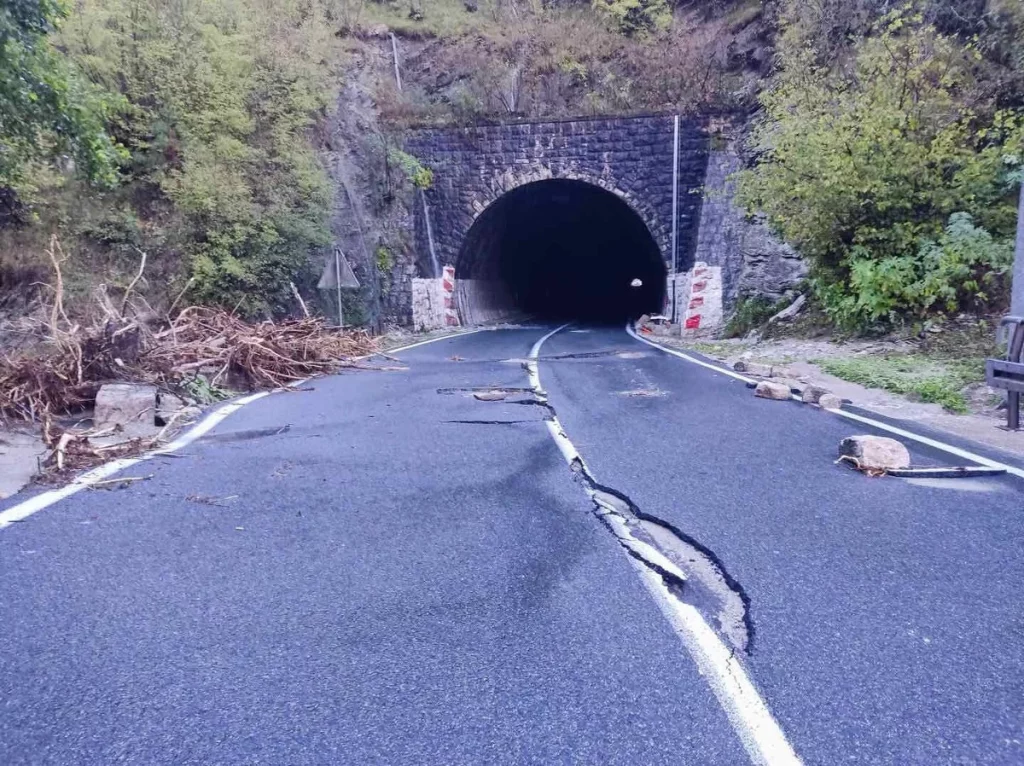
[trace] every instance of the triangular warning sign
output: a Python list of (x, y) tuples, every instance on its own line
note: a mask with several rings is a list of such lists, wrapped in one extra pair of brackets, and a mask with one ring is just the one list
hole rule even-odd
[(358, 288), (360, 284), (341, 249), (337, 246), (332, 254), (328, 259), (318, 284), (318, 289), (352, 288)]

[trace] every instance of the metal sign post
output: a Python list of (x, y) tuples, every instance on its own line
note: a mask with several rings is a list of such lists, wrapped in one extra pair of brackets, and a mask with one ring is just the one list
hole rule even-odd
[(1012, 272), (1011, 291), (1011, 307), (1010, 314), (1016, 316), (1024, 316), (1024, 180), (1021, 185), (1016, 237), (1015, 258)]
[(674, 120), (672, 190), (672, 216), (671, 239), (671, 260), (670, 275), (672, 292), (671, 297), (671, 307), (669, 313), (670, 319), (673, 323), (677, 321), (677, 285), (678, 219), (678, 181), (679, 159), (679, 139), (680, 119), (679, 115), (675, 115)]
[[(338, 325), (341, 329), (344, 327), (343, 316), (343, 310), (341, 290), (341, 279), (336, 279), (336, 290), (338, 309)], [(340, 248), (335, 248), (335, 274), (341, 275), (340, 260)]]

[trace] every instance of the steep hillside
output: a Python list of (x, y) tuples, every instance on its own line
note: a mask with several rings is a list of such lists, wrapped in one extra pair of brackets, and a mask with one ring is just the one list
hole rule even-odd
[[(0, 306), (20, 311), (51, 273), (45, 246), (56, 233), (69, 256), (63, 266), (71, 310), (84, 310), (99, 286), (115, 297), (127, 289), (146, 253), (144, 277), (134, 289), (159, 310), (178, 300), (217, 304), (254, 317), (295, 312), (292, 285), (323, 309), (315, 285), (326, 256), (339, 244), (355, 266), (363, 288), (347, 297), (346, 316), (373, 325), (398, 315), (396, 255), (409, 247), (409, 216), (416, 185), (430, 182), (425, 169), (401, 150), (401, 132), (410, 125), (647, 112), (762, 115), (749, 158), (757, 167), (741, 184), (751, 209), (764, 209), (775, 228), (813, 259), (816, 290), (837, 320), (856, 325), (895, 318), (893, 294), (865, 309), (865, 265), (911, 252), (952, 253), (968, 229), (944, 232), (950, 214), (963, 213), (995, 243), (970, 262), (999, 276), (984, 292), (987, 303), (997, 302), (1019, 144), (1024, 14), (1017, 0), (927, 0), (909, 9), (890, 0), (592, 0), (402, 0), (192, 0), (82, 0), (73, 6), (30, 0), (0, 10), (0, 115), (0, 164)], [(850, 169), (831, 161), (842, 146), (805, 140), (820, 125), (825, 139), (836, 108), (892, 117), (888, 133), (859, 137), (851, 163), (870, 168), (877, 146), (917, 157), (925, 146), (931, 158), (893, 174), (875, 173), (838, 208), (815, 186), (795, 184), (786, 169), (835, 167), (835, 175), (815, 177), (826, 188), (841, 187)], [(905, 197), (900, 183), (929, 172), (944, 199), (910, 206), (906, 215), (874, 212), (861, 198)], [(941, 283), (914, 311), (969, 304), (983, 291), (951, 296)], [(917, 129), (925, 113), (910, 104), (930, 104), (927, 119), (962, 131), (956, 158), (940, 153), (954, 134)], [(907, 215), (915, 227), (892, 248), (865, 231), (907, 231)], [(871, 60), (880, 39), (895, 43), (903, 58)], [(898, 279), (915, 285), (927, 259), (914, 257)], [(840, 225), (808, 232), (793, 224), (831, 217)], [(887, 96), (864, 94), (864, 76), (887, 86)], [(821, 100), (828, 93), (845, 93), (857, 103)], [(845, 210), (869, 211), (862, 219), (844, 223)], [(778, 190), (807, 188), (803, 203)], [(976, 214), (981, 199), (990, 213)]]

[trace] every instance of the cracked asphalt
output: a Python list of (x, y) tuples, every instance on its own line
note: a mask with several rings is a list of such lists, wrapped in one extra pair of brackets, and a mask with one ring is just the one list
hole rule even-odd
[[(717, 700), (612, 535), (603, 529), (545, 427), (546, 408), (516, 405), (527, 394), (480, 402), (472, 391), (528, 386), (520, 363), (544, 329), (485, 331), (401, 352), (407, 372), (350, 373), (313, 381), (311, 391), (271, 395), (245, 406), (174, 458), (156, 458), (125, 472), (154, 477), (122, 489), (82, 491), (0, 532), (0, 764), (519, 764), (523, 763), (742, 764), (750, 760)], [(832, 463), (838, 439), (862, 429), (810, 407), (755, 399), (743, 384), (642, 345), (617, 328), (558, 333), (543, 347), (539, 371), (551, 405), (597, 482), (622, 494), (639, 510), (678, 529), (710, 553), (748, 600), (752, 640), (745, 666), (798, 753), (807, 764), (1018, 764), (1024, 761), (1024, 620), (1019, 587), (1024, 571), (1022, 493), (1009, 479), (957, 480), (924, 486), (897, 479), (869, 479)], [(940, 462), (942, 455), (914, 452), (921, 462)]]

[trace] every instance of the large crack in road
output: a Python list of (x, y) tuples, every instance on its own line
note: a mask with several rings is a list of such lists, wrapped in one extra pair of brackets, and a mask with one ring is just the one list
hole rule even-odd
[[(592, 502), (594, 514), (630, 556), (658, 574), (674, 597), (698, 610), (721, 637), (733, 650), (749, 654), (752, 649), (754, 633), (749, 597), (713, 551), (662, 519), (639, 508), (626, 493), (598, 482), (579, 458), (570, 465), (574, 477), (581, 482)], [(541, 387), (487, 386), (469, 386), (437, 389), (440, 395), (461, 394), (474, 397), (483, 402), (537, 406), (546, 409), (545, 418), (536, 420), (511, 420), (467, 419), (445, 421), (453, 424), (505, 426), (526, 423), (552, 423), (565, 435), (554, 407)], [(601, 356), (624, 356), (627, 352), (614, 349), (597, 353), (551, 355), (523, 361), (521, 366), (530, 374), (532, 364), (548, 359), (555, 361), (570, 358), (591, 358)]]

